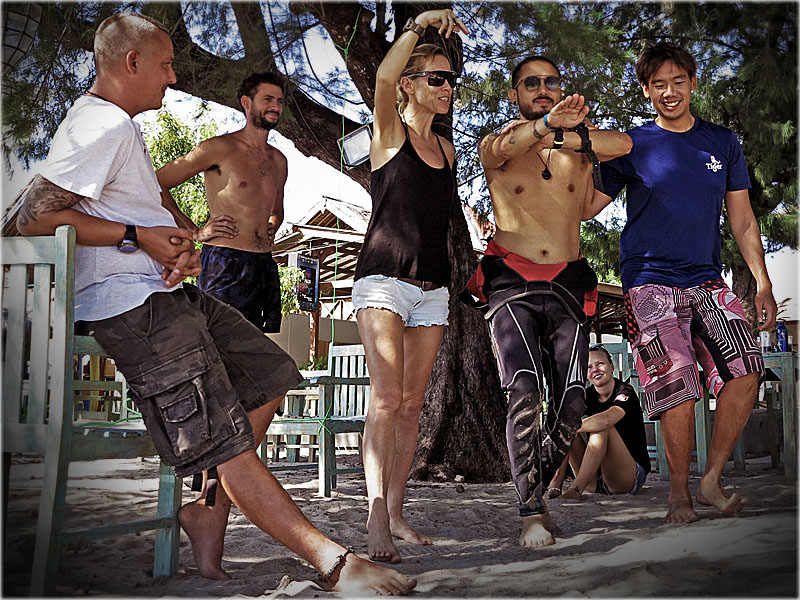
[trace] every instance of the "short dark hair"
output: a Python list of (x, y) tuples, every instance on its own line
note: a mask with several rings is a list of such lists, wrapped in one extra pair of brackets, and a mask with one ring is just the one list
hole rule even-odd
[(264, 83), (279, 86), (282, 93), (285, 93), (285, 82), (282, 76), (273, 72), (264, 72), (260, 73), (254, 73), (245, 78), (240, 84), (237, 90), (237, 100), (240, 100), (242, 96), (247, 96), (253, 101), (257, 90), (260, 85)]
[(635, 66), (638, 81), (643, 85), (648, 85), (650, 79), (661, 67), (664, 63), (670, 60), (674, 61), (677, 66), (687, 72), (690, 78), (695, 76), (697, 70), (695, 61), (691, 54), (676, 43), (663, 41), (658, 43), (646, 45), (638, 59)]
[(560, 79), (561, 77), (561, 73), (559, 67), (550, 59), (541, 55), (529, 55), (520, 62), (512, 71), (512, 88), (515, 88), (518, 82), (519, 73), (524, 66), (525, 65), (531, 62), (538, 61), (546, 62), (553, 66)]

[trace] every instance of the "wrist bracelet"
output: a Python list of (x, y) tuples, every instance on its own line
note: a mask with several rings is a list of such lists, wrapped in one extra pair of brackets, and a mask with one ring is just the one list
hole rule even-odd
[(548, 130), (552, 131), (556, 128), (554, 128), (549, 125), (548, 118), (548, 114), (550, 113), (546, 113), (543, 118), (542, 120), (544, 125)]
[(534, 120), (533, 122), (532, 120), (533, 133), (536, 139), (540, 140), (544, 138), (544, 136), (540, 134), (539, 133), (536, 128), (536, 124), (538, 120)]

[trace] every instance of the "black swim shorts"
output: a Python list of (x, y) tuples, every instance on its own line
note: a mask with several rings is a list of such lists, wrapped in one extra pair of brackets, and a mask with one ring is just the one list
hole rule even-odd
[(281, 319), (281, 302), (278, 266), (270, 253), (259, 253), (224, 247), (209, 245), (204, 245), (201, 256), (202, 271), (196, 282), (199, 288), (240, 311), (248, 320), (265, 333), (276, 333), (280, 331)]

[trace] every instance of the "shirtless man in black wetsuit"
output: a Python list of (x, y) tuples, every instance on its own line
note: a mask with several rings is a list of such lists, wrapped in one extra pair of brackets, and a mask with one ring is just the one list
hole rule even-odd
[[(584, 386), (588, 348), (587, 313), (592, 315), (596, 296), (596, 276), (579, 253), (581, 214), (594, 192), (591, 153), (583, 151), (583, 135), (589, 138), (597, 160), (607, 160), (630, 152), (630, 138), (623, 133), (594, 129), (579, 132), (565, 130), (583, 124), (589, 110), (580, 94), (563, 95), (559, 70), (548, 58), (533, 56), (525, 58), (513, 71), (509, 100), (520, 108), (521, 118), (481, 140), (479, 154), (489, 186), (497, 230), (469, 287), (474, 295), (488, 304), (488, 318), (497, 353), (502, 384), (510, 396), (506, 434), (523, 523), (520, 545), (535, 547), (553, 544), (554, 526), (543, 499), (543, 482), (549, 482), (561, 463), (580, 425), (585, 403)], [(552, 396), (544, 423), (540, 425), (545, 373)]]

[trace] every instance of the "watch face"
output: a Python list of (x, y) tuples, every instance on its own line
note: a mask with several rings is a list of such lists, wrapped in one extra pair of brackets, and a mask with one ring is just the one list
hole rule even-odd
[(123, 240), (118, 246), (119, 251), (125, 253), (132, 253), (138, 251), (138, 245), (133, 242), (129, 240)]

